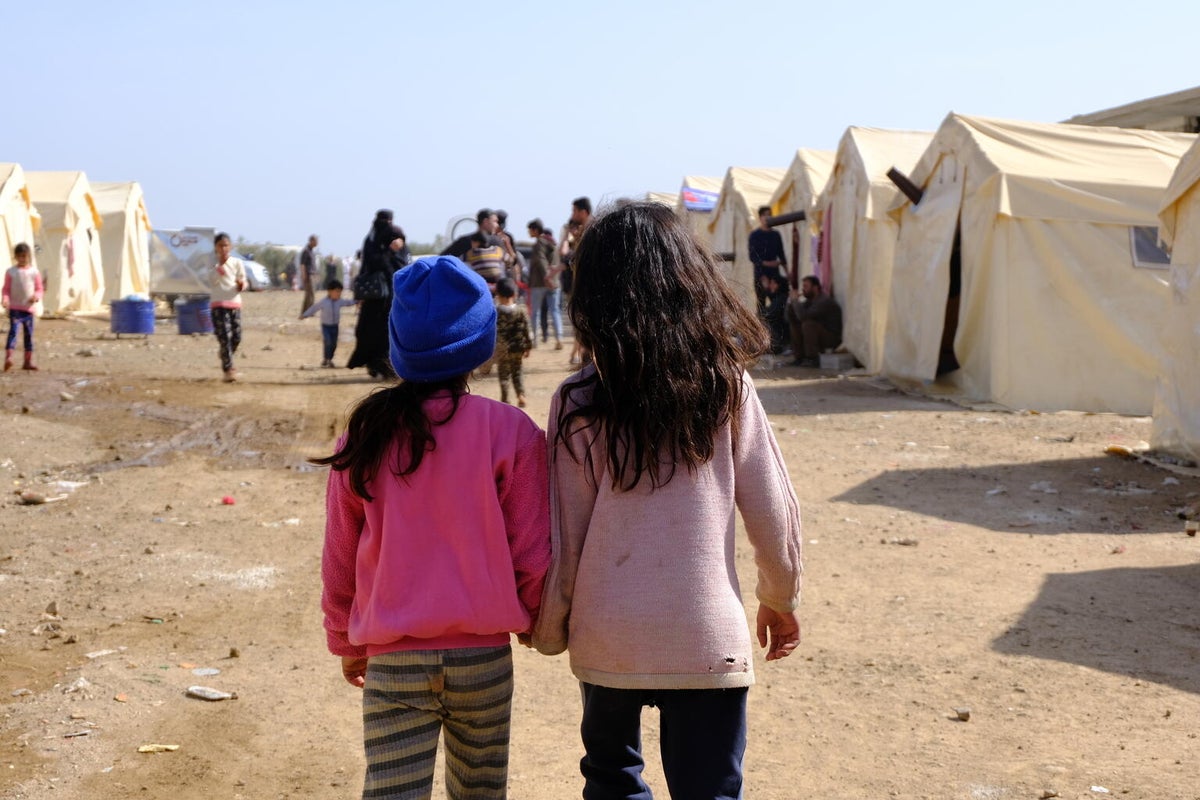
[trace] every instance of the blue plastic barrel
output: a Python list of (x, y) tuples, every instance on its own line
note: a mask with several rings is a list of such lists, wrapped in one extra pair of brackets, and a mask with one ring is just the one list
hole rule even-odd
[(180, 334), (210, 334), (214, 330), (212, 321), (210, 299), (207, 295), (185, 301), (176, 301), (175, 310)]
[(128, 299), (126, 300), (112, 300), (111, 305), (111, 332), (118, 334), (154, 334), (155, 327), (154, 302), (149, 300)]

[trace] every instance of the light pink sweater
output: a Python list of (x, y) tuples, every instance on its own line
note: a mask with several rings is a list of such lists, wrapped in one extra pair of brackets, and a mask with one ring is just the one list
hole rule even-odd
[[(781, 453), (749, 376), (744, 376), (745, 400), (739, 412), (739, 439), (734, 443), (728, 424), (718, 434), (713, 460), (691, 472), (681, 466), (668, 484), (652, 491), (646, 478), (633, 491), (613, 491), (602, 441), (593, 446), (594, 475), (555, 442), (561, 400), (557, 392), (550, 411), (552, 564), (534, 634), (534, 646), (547, 655), (569, 650), (571, 669), (579, 680), (607, 687), (685, 689), (738, 687), (753, 684), (751, 639), (735, 567), (735, 515), (740, 510), (757, 565), (756, 595), (760, 602), (778, 611), (792, 611), (798, 606), (801, 577), (801, 528), (797, 500)], [(580, 454), (593, 431), (573, 435), (574, 451)]]
[[(385, 467), (368, 486), (371, 502), (352, 493), (348, 471), (331, 471), (328, 482), (326, 536), (322, 563), (323, 605), (329, 650), (335, 655), (360, 657), (401, 650), (498, 646), (508, 642), (510, 633), (527, 632), (537, 614), (550, 555), (545, 435), (523, 411), (487, 398), (465, 394), (451, 422), (433, 428), (437, 448), (427, 453), (417, 471), (402, 481)], [(452, 403), (447, 395), (430, 398), (424, 409), (436, 418), (444, 418)], [(385, 455), (385, 464), (395, 464), (395, 443)]]

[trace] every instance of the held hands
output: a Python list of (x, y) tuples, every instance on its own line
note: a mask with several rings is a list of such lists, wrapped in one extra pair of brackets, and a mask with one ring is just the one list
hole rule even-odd
[(794, 612), (781, 613), (760, 603), (757, 614), (757, 634), (759, 646), (767, 648), (766, 659), (768, 661), (784, 658), (790, 655), (800, 643), (801, 637), (800, 625)]
[(342, 666), (342, 674), (346, 681), (357, 688), (363, 688), (368, 664), (368, 659), (349, 656), (344, 656), (341, 658)]

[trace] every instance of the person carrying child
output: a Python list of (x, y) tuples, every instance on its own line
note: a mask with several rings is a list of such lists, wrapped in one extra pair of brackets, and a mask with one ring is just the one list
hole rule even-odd
[(720, 277), (717, 263), (669, 208), (655, 203), (629, 203), (597, 218), (583, 235), (575, 257), (575, 283), (568, 310), (578, 338), (592, 354), (592, 362), (565, 380), (552, 399), (547, 435), (551, 446), (551, 513), (554, 557), (532, 642), (546, 655), (568, 651), (572, 671), (581, 682), (584, 797), (593, 800), (652, 796), (642, 776), (640, 709), (655, 705), (660, 711), (662, 765), (671, 798), (742, 798), (742, 760), (747, 737), (747, 693), (754, 680), (752, 648), (735, 567), (735, 516), (740, 510), (757, 569), (757, 637), (768, 662), (788, 656), (799, 644), (798, 604), (801, 579), (801, 525), (796, 496), (769, 421), (744, 366), (768, 347), (767, 331)]
[(471, 247), (464, 257), (467, 264), (475, 271), (482, 276), (494, 293), (497, 282), (506, 275), (505, 251), (503, 246), (498, 244), (490, 245), (488, 235), (480, 230), (472, 234), (470, 239)]
[(468, 374), (494, 353), (497, 311), (485, 281), (453, 256), (420, 259), (395, 274), (389, 324), (390, 360), (402, 382), (376, 390), (357, 404), (332, 456), (312, 460), (331, 467), (327, 488), (327, 516), (322, 565), (324, 625), (330, 652), (341, 657), (342, 676), (363, 691), (364, 742), (367, 764), (363, 797), (430, 797), (439, 735), (445, 740), (447, 797), (480, 799), (506, 797), (513, 673), (510, 633), (524, 642), (538, 613), (550, 553), (545, 434), (523, 411), (467, 391)]
[(213, 240), (217, 259), (209, 274), (211, 297), (211, 314), (214, 330), (219, 346), (219, 354), (225, 382), (235, 382), (238, 376), (233, 364), (233, 357), (240, 346), (242, 330), (241, 321), (241, 293), (248, 285), (243, 261), (231, 256), (232, 244), (228, 234), (220, 231)]
[(497, 348), (495, 356), (501, 390), (501, 402), (509, 403), (509, 385), (510, 381), (515, 390), (517, 405), (523, 408), (526, 404), (522, 368), (524, 359), (529, 356), (533, 345), (528, 316), (525, 306), (517, 302), (517, 286), (511, 278), (503, 278), (496, 284), (497, 312)]
[(44, 286), (40, 272), (31, 264), (31, 250), (27, 243), (21, 242), (13, 248), (14, 265), (5, 272), (0, 302), (8, 311), (10, 325), (7, 336), (5, 349), (4, 372), (11, 371), (18, 329), (23, 330), (24, 356), (23, 369), (33, 371), (39, 370), (33, 361), (34, 344), (33, 339), (36, 304), (43, 298)]
[(325, 368), (334, 368), (333, 359), (338, 343), (341, 308), (355, 305), (355, 299), (342, 299), (343, 284), (334, 278), (326, 283), (326, 296), (312, 305), (299, 316), (301, 320), (319, 313), (323, 340), (323, 359), (320, 365)]

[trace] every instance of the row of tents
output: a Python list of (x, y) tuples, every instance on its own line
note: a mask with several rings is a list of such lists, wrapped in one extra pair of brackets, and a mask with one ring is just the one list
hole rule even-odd
[(136, 182), (89, 182), (83, 171), (24, 171), (18, 163), (0, 163), (0, 253), (9, 258), (16, 243), (25, 242), (31, 246), (35, 266), (41, 271), (46, 287), (42, 310), (48, 315), (97, 311), (106, 303), (133, 295), (150, 295), (149, 219), (141, 186)]
[[(753, 305), (752, 272), (746, 245), (760, 206), (770, 206), (775, 217), (805, 212), (803, 220), (779, 227), (789, 248), (792, 277), (816, 273), (844, 309), (843, 345), (866, 371), (920, 391), (1018, 408), (1154, 415), (1153, 449), (1200, 462), (1200, 267), (1200, 145), (1195, 134), (992, 119), (951, 113), (934, 132), (850, 127), (834, 152), (800, 148), (786, 169), (729, 168), (723, 178), (685, 176), (680, 194), (666, 199), (715, 252), (725, 254), (727, 275), (747, 303)], [(711, 211), (700, 211), (692, 199), (712, 196)]]

